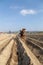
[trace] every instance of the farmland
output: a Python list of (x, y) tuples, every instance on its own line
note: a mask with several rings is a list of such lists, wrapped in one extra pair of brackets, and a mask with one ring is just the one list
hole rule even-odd
[(28, 34), (30, 33), (27, 34), (26, 32), (26, 36), (23, 38), (22, 38), (16, 33), (17, 34), (13, 33), (9, 34), (11, 33), (1, 33), (0, 36), (0, 65), (43, 65), (43, 33), (39, 33), (35, 34), (37, 33), (33, 34)]

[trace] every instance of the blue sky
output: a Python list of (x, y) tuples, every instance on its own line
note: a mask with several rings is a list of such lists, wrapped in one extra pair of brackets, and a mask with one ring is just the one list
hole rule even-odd
[(43, 0), (0, 0), (0, 31), (9, 31), (9, 30), (13, 31), (17, 31), (23, 28), (25, 28), (29, 31), (43, 31)]

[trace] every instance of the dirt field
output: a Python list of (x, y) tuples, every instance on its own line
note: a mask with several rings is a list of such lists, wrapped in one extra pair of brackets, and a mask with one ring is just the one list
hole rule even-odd
[(6, 34), (3, 33), (1, 34), (0, 35), (0, 65), (43, 65), (43, 35), (34, 35), (36, 34), (32, 35), (28, 35), (28, 37), (26, 34), (26, 38), (23, 38), (23, 39), (18, 36), (20, 35), (16, 34), (10, 34), (4, 33)]

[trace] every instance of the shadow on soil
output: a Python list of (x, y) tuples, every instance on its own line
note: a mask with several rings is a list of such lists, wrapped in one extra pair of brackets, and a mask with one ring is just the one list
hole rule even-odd
[(27, 55), (20, 41), (18, 40), (20, 39), (16, 39), (18, 52), (17, 51), (18, 59), (18, 65), (30, 65), (30, 59)]

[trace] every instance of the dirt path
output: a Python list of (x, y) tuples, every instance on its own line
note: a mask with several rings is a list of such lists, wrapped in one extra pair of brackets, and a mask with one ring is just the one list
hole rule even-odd
[(8, 45), (2, 52), (0, 55), (0, 65), (6, 65), (7, 62), (11, 54), (11, 51), (14, 41), (15, 40), (11, 40), (11, 41)]
[(7, 63), (7, 65), (18, 65), (18, 60), (17, 49), (17, 44), (15, 40), (14, 39), (13, 49), (12, 50), (12, 54), (10, 58)]

